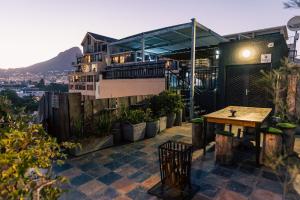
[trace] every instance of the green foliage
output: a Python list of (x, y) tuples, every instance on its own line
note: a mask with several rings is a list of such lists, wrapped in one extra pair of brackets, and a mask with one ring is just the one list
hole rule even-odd
[(274, 134), (278, 134), (281, 135), (282, 133), (282, 131), (278, 129), (273, 127), (269, 127), (266, 131), (268, 133)]
[(132, 124), (137, 124), (141, 123), (145, 121), (145, 112), (141, 110), (127, 110), (126, 115), (124, 119), (125, 122), (128, 122)]
[(175, 113), (182, 109), (184, 105), (183, 103), (180, 95), (170, 91), (164, 91), (157, 96), (153, 96), (150, 101), (150, 107), (155, 116), (162, 116), (166, 114)]
[(296, 128), (296, 125), (291, 123), (277, 123), (276, 126), (283, 129), (292, 129)]
[(227, 131), (217, 131), (216, 134), (227, 136), (230, 136), (231, 137), (235, 135), (231, 132)]
[(145, 114), (145, 121), (147, 122), (151, 122), (159, 120), (158, 119), (158, 117), (154, 115), (153, 114), (153, 113), (150, 108), (147, 108)]
[(20, 109), (24, 109), (24, 111), (29, 112), (37, 111), (38, 109), (38, 101), (31, 97), (30, 96), (21, 98), (17, 94), (14, 90), (7, 89), (0, 92), (0, 96), (4, 96), (9, 100), (10, 100), (12, 105), (11, 105), (13, 109), (17, 110)]
[(201, 118), (196, 118), (191, 120), (192, 123), (201, 124), (205, 121), (204, 120), (203, 117), (199, 117)]
[(67, 142), (60, 144), (57, 143), (56, 139), (48, 135), (44, 130), (41, 125), (31, 124), (30, 117), (27, 116), (12, 109), (10, 101), (5, 97), (0, 97), (1, 104), (0, 109), (0, 113), (6, 113), (1, 116), (0, 133), (0, 199), (31, 199), (35, 196), (40, 196), (40, 199), (56, 199), (62, 191), (59, 187), (60, 184), (66, 180), (62, 177), (53, 176), (52, 167), (54, 163), (61, 164), (66, 157), (64, 153), (64, 149), (73, 148), (77, 145)]
[(113, 122), (116, 120), (116, 116), (110, 111), (103, 111), (97, 116), (96, 117), (96, 125), (98, 134), (100, 134), (102, 136), (106, 136), (110, 134), (112, 127)]

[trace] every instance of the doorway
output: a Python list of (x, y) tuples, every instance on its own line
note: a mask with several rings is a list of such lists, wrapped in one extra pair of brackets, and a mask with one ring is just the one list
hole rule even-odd
[(262, 78), (261, 70), (267, 71), (271, 69), (271, 64), (254, 64), (252, 65), (235, 65), (226, 67), (226, 101), (227, 105), (241, 106), (260, 107), (269, 107), (270, 103), (268, 95), (264, 88), (257, 83), (258, 80)]

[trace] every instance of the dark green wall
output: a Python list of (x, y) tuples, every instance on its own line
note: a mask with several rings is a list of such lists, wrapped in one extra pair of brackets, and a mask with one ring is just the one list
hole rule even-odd
[[(243, 65), (240, 67), (247, 67), (247, 65), (260, 64), (261, 62), (261, 54), (272, 54), (272, 63), (270, 64), (272, 68), (276, 68), (280, 66), (281, 59), (288, 56), (288, 48), (285, 40), (282, 34), (273, 34), (271, 35), (262, 36), (252, 39), (242, 40), (238, 41), (228, 42), (220, 44), (220, 50), (221, 56), (220, 54), (219, 69), (219, 81), (218, 104), (220, 108), (224, 107), (225, 105), (226, 73), (226, 67), (234, 65)], [(241, 54), (245, 49), (251, 50), (251, 55), (248, 59), (243, 58)], [(269, 48), (268, 44), (273, 42), (275, 47)]]

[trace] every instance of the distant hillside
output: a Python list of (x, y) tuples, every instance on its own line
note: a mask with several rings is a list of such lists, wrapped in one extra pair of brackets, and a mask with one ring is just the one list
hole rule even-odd
[(22, 68), (18, 68), (7, 70), (11, 72), (13, 71), (16, 72), (22, 72), (27, 73), (25, 72), (34, 73), (46, 73), (50, 71), (57, 71), (72, 70), (72, 68), (71, 63), (75, 61), (76, 60), (76, 56), (81, 55), (82, 55), (82, 53), (79, 47), (73, 47), (63, 52), (60, 52), (56, 57), (52, 58), (49, 60), (38, 63), (27, 67)]

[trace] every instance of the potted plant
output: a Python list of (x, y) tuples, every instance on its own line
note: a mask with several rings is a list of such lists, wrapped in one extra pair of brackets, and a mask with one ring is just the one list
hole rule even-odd
[(159, 131), (160, 120), (152, 114), (151, 109), (148, 108), (146, 111), (146, 120), (145, 118), (146, 124), (146, 135), (148, 138), (155, 137), (156, 135)]
[(191, 121), (192, 123), (192, 145), (196, 148), (202, 148), (203, 146), (203, 142), (204, 140), (203, 135), (204, 137), (203, 132), (203, 121), (204, 123), (203, 117), (199, 117), (201, 118), (196, 118)]
[(165, 91), (160, 94), (162, 98), (162, 102), (164, 106), (164, 111), (166, 112), (167, 116), (167, 128), (171, 128), (174, 125), (176, 117), (176, 113), (179, 113), (181, 108), (183, 108), (183, 104), (180, 95), (170, 91)]
[(162, 96), (160, 95), (155, 95), (150, 99), (150, 103), (149, 106), (152, 112), (152, 115), (157, 117), (159, 120), (159, 132), (164, 131), (166, 129), (167, 125), (167, 119), (164, 106), (164, 102)]
[(144, 111), (140, 110), (128, 110), (123, 118), (123, 122), (124, 121), (122, 126), (123, 132), (123, 136), (124, 140), (128, 141), (133, 142), (143, 139), (144, 139), (146, 130), (145, 113)]
[(283, 131), (283, 145), (284, 153), (285, 155), (289, 155), (293, 154), (294, 150), (295, 136), (295, 131), (297, 126), (295, 124), (284, 122), (286, 123), (277, 123), (277, 125), (276, 126)]

